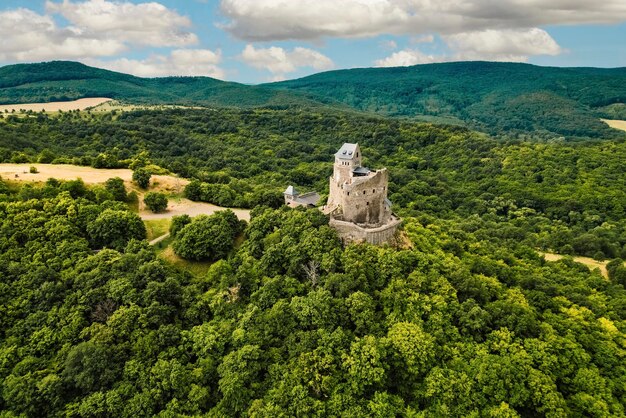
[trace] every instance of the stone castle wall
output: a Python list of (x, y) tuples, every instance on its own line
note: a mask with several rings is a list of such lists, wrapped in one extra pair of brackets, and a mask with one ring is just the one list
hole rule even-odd
[(386, 169), (381, 169), (366, 176), (349, 178), (350, 181), (342, 184), (335, 181), (332, 176), (330, 180), (330, 190), (327, 207), (332, 208), (340, 207), (343, 215), (343, 220), (361, 224), (369, 224), (373, 226), (381, 225), (385, 223), (391, 214), (390, 210), (385, 208), (385, 201), (387, 194), (388, 173)]
[(384, 225), (377, 228), (364, 228), (352, 223), (331, 218), (329, 225), (333, 227), (337, 232), (339, 236), (344, 243), (359, 242), (366, 242), (375, 245), (381, 245), (393, 239), (396, 233), (397, 229), (401, 222), (398, 218), (392, 217), (387, 224)]
[(343, 185), (342, 207), (344, 220), (360, 224), (382, 225), (387, 219), (390, 214), (385, 211), (385, 201), (387, 194), (386, 188), (388, 181), (388, 174), (385, 168), (365, 177), (354, 177), (352, 183)]

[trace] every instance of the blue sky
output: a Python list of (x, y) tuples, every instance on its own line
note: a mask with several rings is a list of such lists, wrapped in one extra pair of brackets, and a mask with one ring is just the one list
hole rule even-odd
[(361, 67), (411, 65), (425, 63), (464, 60), (514, 61), (554, 66), (582, 66), (615, 67), (626, 66), (626, 0), (606, 0), (594, 3), (577, 0), (441, 0), (437, 2), (422, 0), (100, 0), (3, 0), (0, 6), (0, 64), (66, 59), (143, 76), (188, 75), (204, 75), (237, 82), (255, 83), (299, 77), (325, 70)]

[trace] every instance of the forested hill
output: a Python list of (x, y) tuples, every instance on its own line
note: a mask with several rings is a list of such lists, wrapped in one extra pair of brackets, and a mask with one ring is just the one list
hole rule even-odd
[(455, 121), (483, 131), (494, 133), (532, 132), (536, 135), (576, 137), (605, 137), (615, 135), (599, 118), (626, 119), (626, 68), (605, 69), (595, 68), (567, 68), (545, 67), (515, 63), (477, 62), (456, 62), (391, 68), (369, 68), (333, 71), (313, 75), (308, 77), (265, 85), (271, 88), (310, 93), (329, 103), (340, 102), (356, 109), (394, 116), (428, 116), (444, 121)]
[[(80, 180), (48, 180), (40, 185), (0, 178), (0, 417), (412, 417), (541, 418), (624, 417), (626, 401), (626, 252), (625, 173), (626, 141), (540, 142), (495, 139), (463, 128), (360, 115), (353, 112), (296, 110), (175, 109), (112, 113), (94, 112), (0, 116), (0, 162), (43, 162), (91, 164), (95, 167), (167, 168), (193, 180), (185, 188), (186, 197), (225, 205), (254, 207), (246, 228), (230, 211), (209, 216), (175, 217), (170, 225), (173, 252), (186, 259), (213, 263), (202, 272), (179, 268), (156, 247), (147, 245), (147, 228), (127, 204), (131, 197), (121, 179), (108, 179), (104, 185), (88, 186)], [(288, 183), (326, 193), (333, 154), (342, 141), (360, 143), (366, 166), (389, 168), (389, 194), (395, 212), (404, 219), (401, 246), (343, 245), (321, 211), (286, 208), (281, 193)], [(535, 250), (609, 258), (607, 278), (568, 258), (548, 263)]]
[(256, 107), (284, 108), (293, 107), (325, 107), (351, 109), (389, 116), (408, 117), (437, 122), (466, 125), (474, 129), (495, 134), (530, 136), (537, 138), (624, 138), (624, 133), (608, 127), (600, 118), (626, 119), (626, 68), (607, 69), (589, 68), (555, 68), (512, 63), (464, 62), (421, 65), (411, 67), (355, 69), (326, 72), (295, 80), (254, 86), (222, 81), (207, 77), (181, 77), (143, 78), (91, 67), (75, 62), (56, 61), (36, 64), (22, 64), (0, 67), (0, 104), (61, 101), (87, 97), (108, 97), (134, 103), (199, 105), (247, 108)]
[(316, 102), (305, 98), (299, 93), (286, 92), (218, 80), (208, 77), (178, 77), (144, 78), (92, 67), (77, 62), (61, 61), (33, 64), (20, 64), (0, 67), (0, 104), (29, 103), (72, 100), (85, 97), (107, 97), (137, 103), (164, 104), (186, 104), (218, 106), (253, 107), (257, 106), (276, 107), (285, 107), (297, 105), (316, 106)]

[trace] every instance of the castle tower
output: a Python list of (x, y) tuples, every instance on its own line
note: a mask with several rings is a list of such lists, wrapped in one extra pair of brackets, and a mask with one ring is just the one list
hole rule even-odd
[(333, 175), (330, 179), (330, 191), (327, 208), (337, 219), (369, 227), (377, 227), (386, 223), (391, 215), (390, 203), (387, 198), (387, 192), (388, 174), (386, 169), (372, 170), (361, 165), (362, 155), (358, 144), (345, 143), (335, 155)]
[(288, 186), (288, 187), (283, 193), (285, 201), (285, 204), (289, 205), (291, 202), (295, 201), (299, 194), (295, 187), (291, 185)]
[[(327, 203), (322, 209), (324, 213), (330, 215), (329, 225), (334, 228), (344, 243), (364, 241), (373, 244), (379, 245), (392, 241), (401, 222), (391, 211), (391, 202), (387, 199), (388, 173), (386, 169), (372, 170), (362, 166), (362, 157), (359, 145), (355, 143), (344, 143), (335, 156), (333, 173), (329, 180), (329, 195)], [(290, 207), (315, 207), (320, 198), (319, 194), (312, 192), (300, 194), (293, 186), (289, 186), (284, 193), (286, 205)]]
[(361, 152), (358, 144), (345, 143), (335, 155), (335, 159), (333, 177), (337, 183), (342, 183), (349, 180), (351, 177), (351, 173), (354, 168), (361, 166)]

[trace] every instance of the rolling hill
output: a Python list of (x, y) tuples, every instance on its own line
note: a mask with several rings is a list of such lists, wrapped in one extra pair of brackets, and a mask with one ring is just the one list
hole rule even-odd
[(72, 100), (85, 97), (107, 97), (137, 103), (164, 104), (188, 104), (218, 106), (253, 107), (257, 106), (282, 107), (297, 105), (313, 106), (318, 104), (299, 93), (295, 93), (217, 80), (209, 77), (179, 77), (143, 78), (88, 66), (77, 62), (61, 61), (53, 61), (39, 64), (19, 64), (0, 67), (0, 104), (8, 104)]
[(76, 62), (54, 61), (49, 63), (11, 65), (0, 68), (0, 103), (23, 103), (71, 100), (84, 97), (108, 97), (135, 103), (200, 105), (247, 108), (256, 107), (286, 108), (291, 107), (334, 107), (393, 117), (411, 118), (440, 123), (457, 124), (493, 134), (517, 135), (544, 138), (624, 138), (624, 133), (609, 127), (599, 118), (626, 119), (626, 68), (605, 69), (593, 68), (554, 68), (515, 63), (473, 62), (443, 63), (391, 68), (371, 68), (331, 71), (293, 80), (254, 86), (222, 81), (207, 77), (181, 77), (143, 78), (91, 67)]
[(415, 117), (464, 124), (472, 128), (493, 133), (520, 133), (531, 132), (549, 136), (560, 135), (570, 137), (602, 137), (620, 135), (607, 127), (599, 118), (619, 119), (626, 118), (626, 68), (605, 69), (595, 68), (556, 68), (514, 63), (478, 62), (455, 62), (391, 68), (368, 68), (332, 71), (313, 75), (303, 78), (264, 85), (269, 88), (308, 93), (329, 104), (340, 102), (356, 109), (392, 116)]

